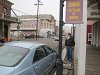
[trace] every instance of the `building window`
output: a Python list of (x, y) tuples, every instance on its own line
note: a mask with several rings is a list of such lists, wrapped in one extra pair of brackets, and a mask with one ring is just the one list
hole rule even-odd
[(43, 24), (42, 22), (41, 28), (43, 28)]
[(48, 26), (49, 30), (50, 28), (50, 23)]
[(46, 27), (46, 23), (44, 23), (44, 30)]
[(47, 30), (49, 26), (48, 27), (48, 22), (47, 25)]
[(51, 23), (50, 25), (50, 30), (51, 28)]
[(7, 15), (7, 8), (4, 8), (4, 15)]

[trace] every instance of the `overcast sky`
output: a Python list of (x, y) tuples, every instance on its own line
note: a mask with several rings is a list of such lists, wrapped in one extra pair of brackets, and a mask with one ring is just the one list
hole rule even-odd
[[(43, 5), (40, 5), (39, 10), (39, 14), (50, 14), (54, 16), (56, 20), (59, 20), (59, 4), (60, 0), (39, 0), (41, 1)], [(33, 5), (37, 3), (37, 0), (12, 0), (10, 1), (14, 3), (15, 4), (11, 7), (14, 9), (16, 9), (25, 13), (32, 15), (36, 15), (37, 11), (37, 6)], [(18, 13), (20, 12), (13, 10), (15, 11), (17, 15), (26, 15), (22, 13)]]
[[(37, 13), (37, 6), (33, 5), (37, 3), (37, 0), (9, 0), (15, 4), (11, 7), (14, 9), (17, 9), (13, 11), (17, 12), (15, 13), (18, 15), (25, 15), (29, 14), (30, 15), (36, 15)], [(60, 3), (59, 5), (60, 1), (61, 0), (39, 0), (41, 1), (43, 5), (40, 5), (39, 10), (39, 14), (50, 14), (54, 16), (57, 22), (57, 26), (59, 23), (58, 24), (59, 20), (59, 11)], [(64, 5), (63, 14), (63, 18), (65, 22), (65, 7)], [(22, 11), (21, 12), (15, 11), (17, 10)], [(68, 26), (70, 26), (69, 23)], [(24, 12), (24, 13), (20, 13), (23, 12)], [(27, 14), (23, 14), (26, 13), (27, 13)]]

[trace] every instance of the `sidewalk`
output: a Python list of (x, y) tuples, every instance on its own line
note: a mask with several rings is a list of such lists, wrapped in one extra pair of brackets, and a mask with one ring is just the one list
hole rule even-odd
[(86, 75), (100, 75), (100, 49), (99, 49), (95, 47), (90, 45), (91, 46), (87, 46), (87, 52), (86, 56), (87, 54), (86, 59)]
[[(84, 75), (100, 75), (100, 49), (97, 48), (91, 45), (89, 45), (87, 46), (86, 55), (86, 74)], [(66, 53), (66, 49), (65, 48), (62, 52), (62, 59), (64, 63), (63, 64), (63, 75), (73, 75), (73, 66), (70, 65), (71, 63), (64, 61), (64, 58)], [(71, 68), (71, 69), (70, 70), (70, 68)], [(71, 74), (68, 74), (69, 73)], [(56, 75), (56, 74), (55, 73), (55, 75)]]
[(66, 53), (66, 48), (64, 48), (63, 52), (62, 50), (62, 54), (63, 66), (63, 75), (73, 75), (73, 63), (66, 60), (64, 60)]
[[(73, 64), (72, 63), (67, 61), (66, 59), (66, 61), (64, 60), (66, 53), (66, 49), (64, 48), (62, 52), (62, 56), (63, 66), (63, 75), (73, 75)], [(53, 74), (56, 75), (56, 74), (57, 73)]]

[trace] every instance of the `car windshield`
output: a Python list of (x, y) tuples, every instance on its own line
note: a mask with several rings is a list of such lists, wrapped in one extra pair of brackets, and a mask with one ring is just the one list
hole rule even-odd
[(20, 62), (22, 58), (24, 58), (26, 54), (27, 54), (29, 50), (24, 48), (12, 46), (7, 45), (3, 45), (5, 46), (0, 47), (0, 65), (5, 66), (12, 66), (16, 65)]

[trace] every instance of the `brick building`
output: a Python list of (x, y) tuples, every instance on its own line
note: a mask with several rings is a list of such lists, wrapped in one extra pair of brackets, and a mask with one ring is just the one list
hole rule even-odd
[(17, 21), (17, 18), (11, 17), (11, 6), (14, 4), (7, 0), (0, 0), (0, 36), (3, 37), (5, 36), (9, 42), (10, 38), (10, 24), (13, 23), (17, 23), (18, 19)]

